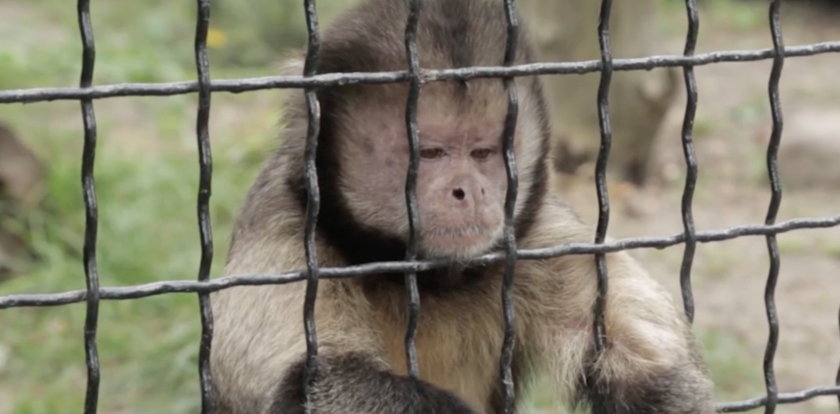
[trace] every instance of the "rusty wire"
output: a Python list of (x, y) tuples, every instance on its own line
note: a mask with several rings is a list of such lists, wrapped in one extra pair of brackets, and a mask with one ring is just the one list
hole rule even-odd
[[(314, 0), (304, 0), (308, 45), (303, 75), (211, 80), (206, 44), (210, 13), (210, 0), (197, 0), (195, 55), (197, 81), (146, 84), (134, 83), (91, 85), (96, 53), (88, 0), (77, 0), (77, 14), (82, 42), (82, 69), (78, 88), (37, 88), (0, 91), (0, 104), (61, 100), (79, 100), (85, 129), (82, 157), (82, 184), (86, 219), (83, 255), (86, 289), (46, 294), (14, 294), (0, 296), (0, 308), (65, 305), (84, 301), (87, 305), (84, 329), (84, 343), (88, 376), (84, 412), (96, 414), (100, 374), (96, 340), (99, 300), (126, 300), (173, 293), (198, 293), (202, 328), (199, 356), (199, 372), (203, 413), (210, 412), (211, 383), (209, 363), (213, 318), (207, 295), (234, 286), (278, 284), (307, 281), (304, 315), (307, 354), (303, 384), (307, 398), (314, 375), (317, 341), (313, 312), (319, 278), (341, 278), (400, 272), (406, 274), (408, 313), (405, 343), (409, 375), (418, 375), (414, 344), (420, 303), (415, 274), (448, 265), (444, 260), (416, 260), (417, 204), (415, 191), (418, 156), (417, 102), (421, 85), (427, 82), (495, 77), (503, 79), (508, 96), (508, 111), (504, 123), (503, 141), (508, 187), (505, 203), (505, 251), (482, 255), (464, 264), (505, 263), (503, 290), (504, 341), (499, 365), (506, 413), (513, 412), (514, 386), (511, 368), (515, 339), (512, 288), (515, 260), (534, 260), (565, 255), (594, 254), (598, 271), (598, 297), (594, 310), (594, 343), (601, 350), (609, 333), (604, 330), (603, 317), (608, 277), (604, 259), (606, 253), (639, 248), (662, 248), (684, 243), (680, 280), (685, 313), (690, 322), (695, 314), (690, 277), (696, 244), (753, 236), (765, 236), (771, 263), (764, 298), (770, 332), (763, 362), (766, 395), (747, 400), (717, 404), (718, 412), (744, 411), (764, 406), (767, 414), (772, 414), (778, 404), (799, 402), (823, 395), (835, 395), (840, 402), (840, 367), (835, 384), (782, 394), (777, 391), (773, 363), (780, 329), (774, 298), (780, 263), (776, 235), (788, 231), (840, 226), (840, 215), (775, 222), (782, 195), (776, 158), (782, 134), (782, 114), (779, 96), (779, 83), (785, 58), (840, 52), (840, 40), (785, 48), (779, 18), (780, 0), (770, 1), (769, 23), (773, 49), (694, 53), (699, 31), (696, 0), (685, 0), (688, 24), (684, 54), (613, 60), (609, 46), (609, 19), (612, 0), (602, 0), (598, 36), (601, 59), (577, 62), (513, 64), (518, 27), (514, 0), (503, 0), (508, 34), (503, 66), (426, 70), (420, 67), (416, 49), (416, 32), (420, 1), (410, 0), (405, 43), (409, 67), (403, 72), (316, 74), (320, 39)], [(201, 260), (197, 280), (168, 280), (134, 286), (100, 287), (96, 264), (98, 213), (93, 171), (96, 148), (96, 127), (93, 100), (122, 96), (166, 96), (198, 92), (199, 98), (196, 127), (200, 175), (197, 208), (201, 247)], [(305, 88), (308, 120), (305, 160), (307, 199), (305, 238), (306, 268), (279, 274), (235, 275), (209, 280), (213, 246), (208, 203), (211, 191), (212, 161), (208, 126), (211, 93), (253, 91), (274, 88)], [(406, 124), (410, 145), (410, 166), (406, 181), (406, 199), (412, 234), (405, 261), (372, 263), (338, 268), (318, 268), (314, 239), (320, 201), (315, 160), (321, 113), (314, 88), (360, 83), (383, 83), (408, 81), (410, 94), (406, 107)], [(580, 74), (599, 71), (602, 75), (597, 97), (601, 144), (596, 166), (596, 187), (599, 204), (599, 218), (594, 243), (575, 243), (539, 249), (517, 249), (512, 219), (518, 183), (511, 143), (518, 113), (514, 77), (550, 74)], [(605, 175), (611, 139), (608, 100), (612, 71), (647, 70), (660, 67), (682, 67), (687, 97), (681, 137), (687, 172), (681, 208), (684, 232), (669, 236), (605, 240), (610, 211)], [(698, 168), (693, 146), (693, 127), (698, 99), (693, 67), (720, 62), (742, 62), (774, 59), (768, 86), (773, 128), (767, 150), (767, 165), (772, 195), (764, 224), (696, 232), (693, 221), (692, 202)]]

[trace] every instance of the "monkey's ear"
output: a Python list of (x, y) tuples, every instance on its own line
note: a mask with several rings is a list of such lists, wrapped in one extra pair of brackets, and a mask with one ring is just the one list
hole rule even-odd
[(298, 76), (303, 74), (305, 54), (305, 52), (301, 50), (293, 50), (283, 57), (283, 62), (280, 68), (280, 75), (285, 76)]
[[(305, 107), (304, 94), (302, 89), (295, 88), (286, 90), (286, 94), (283, 100), (284, 118), (289, 128), (291, 122), (297, 119), (301, 119)], [(284, 56), (279, 71), (281, 76), (301, 76), (303, 73), (305, 58), (305, 52), (301, 50), (292, 50)]]

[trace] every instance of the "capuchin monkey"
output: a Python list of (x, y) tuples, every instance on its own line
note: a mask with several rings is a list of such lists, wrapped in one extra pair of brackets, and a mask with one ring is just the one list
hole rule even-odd
[[(506, 180), (501, 133), (509, 102), (501, 79), (476, 79), (467, 81), (430, 82), (423, 86), (418, 103), (420, 158), (417, 186), (419, 258), (448, 259), (450, 267), (417, 274), (421, 303), (416, 343), (419, 378), (408, 377), (404, 343), (407, 321), (407, 296), (402, 273), (321, 280), (314, 313), (319, 347), (308, 407), (315, 413), (502, 413), (503, 399), (499, 376), (504, 324), (501, 303), (503, 264), (468, 266), (466, 258), (502, 249)], [(668, 295), (624, 252), (606, 255), (610, 282), (604, 315), (607, 338), (603, 351), (595, 352), (592, 311), (597, 295), (597, 274), (593, 255), (568, 255), (549, 259), (517, 261), (513, 286), (515, 318), (514, 379), (520, 388), (536, 375), (550, 376), (556, 393), (571, 406), (589, 407), (596, 413), (712, 414), (712, 388), (686, 319)], [(407, 83), (320, 88), (321, 119), (317, 162), (321, 202), (315, 242), (320, 267), (404, 260), (409, 232), (404, 190), (409, 154), (405, 117)], [(280, 285), (237, 287), (221, 291), (212, 296), (215, 324), (211, 358), (215, 413), (304, 413), (303, 377), (306, 348), (302, 314), (306, 283), (298, 282)], [(303, 169), (307, 119), (303, 94), (299, 91), (289, 98), (281, 147), (271, 156), (249, 193), (233, 233), (225, 275), (277, 273), (305, 269), (304, 220), (307, 196)], [(536, 76), (515, 79), (520, 109), (513, 142), (519, 178), (515, 220), (518, 247), (526, 249), (593, 241), (593, 229), (581, 222), (552, 189), (553, 171), (548, 162), (549, 128), (541, 86)], [(422, 0), (417, 37), (418, 60), (424, 69), (498, 65), (504, 62), (507, 27), (502, 2), (486, 0)], [(393, 71), (407, 68), (404, 36), (408, 10), (404, 0), (369, 0), (343, 15), (323, 34), (317, 73)], [(515, 64), (532, 62), (531, 49), (520, 34)]]

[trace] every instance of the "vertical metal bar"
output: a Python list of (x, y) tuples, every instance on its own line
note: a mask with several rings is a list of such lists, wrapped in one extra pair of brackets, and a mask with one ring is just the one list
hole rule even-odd
[[(597, 97), (598, 116), (601, 134), (601, 142), (596, 162), (596, 185), (599, 208), (599, 214), (595, 242), (600, 244), (605, 241), (610, 213), (606, 179), (606, 170), (612, 139), (611, 127), (609, 117), (608, 98), (613, 68), (609, 40), (609, 22), (612, 0), (602, 0), (599, 19), (598, 34), (601, 62), (601, 75)], [(598, 279), (598, 292), (594, 307), (594, 333), (595, 349), (597, 353), (604, 349), (606, 338), (606, 333), (604, 323), (604, 314), (606, 303), (608, 284), (606, 260), (603, 252), (595, 255)]]
[[(694, 321), (694, 302), (691, 281), (691, 272), (696, 246), (696, 242), (692, 203), (698, 174), (698, 167), (694, 151), (693, 136), (693, 129), (697, 106), (698, 96), (694, 71), (694, 66), (683, 66), (684, 79), (687, 95), (686, 106), (682, 129), (682, 143), (687, 172), (682, 201), (682, 218), (685, 236), (685, 248), (680, 271), (680, 281), (685, 314), (690, 323)], [(699, 21), (696, 0), (686, 0), (688, 27), (684, 52), (684, 56), (694, 56), (699, 30)]]
[[(779, 83), (784, 62), (784, 47), (780, 22), (780, 0), (771, 0), (769, 11), (769, 19), (775, 54), (768, 86), (768, 90), (773, 126), (766, 156), (767, 165), (772, 195), (765, 221), (767, 225), (775, 223), (782, 197), (782, 193), (777, 162), (777, 155), (780, 143), (783, 125), (783, 121), (779, 93)], [(766, 311), (769, 327), (769, 336), (764, 358), (764, 373), (767, 396), (765, 414), (773, 414), (777, 405), (778, 393), (773, 364), (779, 336), (779, 328), (778, 317), (775, 302), (775, 292), (780, 266), (780, 258), (775, 234), (769, 234), (766, 238), (770, 261), (770, 267), (765, 292), (765, 301)]]
[[(91, 99), (81, 99), (81, 107), (84, 129), (84, 139), (81, 177), (86, 218), (83, 257), (86, 285), (86, 315), (84, 327), (84, 338), (87, 373), (87, 385), (84, 410), (85, 414), (95, 414), (97, 410), (100, 375), (100, 371), (96, 338), (98, 325), (98, 315), (100, 296), (96, 255), (98, 223), (98, 211), (95, 187), (94, 170), (97, 135), (94, 107)], [(80, 88), (91, 87), (95, 61), (95, 46), (90, 13), (89, 0), (78, 0), (77, 5), (78, 23), (82, 39), (83, 50)]]
[[(408, 0), (408, 11), (405, 35), (405, 46), (409, 69), (410, 80), (405, 117), (410, 153), (405, 186), (405, 195), (409, 225), (409, 238), (407, 246), (406, 258), (409, 262), (417, 259), (417, 234), (419, 230), (418, 208), (416, 194), (416, 186), (419, 163), (419, 134), (417, 122), (417, 108), (421, 84), (419, 76), (419, 63), (416, 47), (416, 39), (420, 8), (420, 0)], [(407, 327), (404, 341), (408, 374), (416, 378), (419, 374), (415, 344), (420, 304), (420, 299), (417, 285), (416, 272), (405, 272), (404, 281), (408, 298), (407, 307)]]
[[(207, 54), (207, 36), (210, 18), (210, 0), (197, 0), (197, 16), (194, 49), (199, 90), (196, 126), (199, 166), (199, 185), (197, 201), (197, 214), (201, 246), (201, 258), (197, 279), (201, 281), (208, 281), (213, 257), (213, 243), (209, 209), (212, 181), (212, 156), (208, 125), (209, 121), (211, 100), (209, 60)], [(209, 293), (198, 293), (202, 331), (199, 348), (199, 373), (202, 407), (202, 414), (209, 414), (212, 410), (212, 385), (209, 359), (213, 332), (213, 318)]]
[[(503, 394), (503, 413), (512, 414), (515, 409), (515, 386), (511, 366), (512, 366), (515, 343), (515, 316), (513, 300), (513, 282), (517, 257), (516, 250), (515, 219), (515, 208), (518, 191), (518, 174), (515, 157), (514, 146), (515, 133), (518, 114), (518, 97), (514, 78), (508, 77), (503, 79), (505, 89), (508, 95), (508, 107), (503, 129), (503, 152), (507, 181), (505, 204), (504, 242), (506, 257), (503, 280), (502, 297), (504, 324), (504, 337), (500, 365)], [(507, 35), (504, 62), (505, 67), (514, 65), (519, 37), (519, 27), (514, 0), (504, 0), (504, 5), (507, 24)]]
[[(306, 340), (306, 356), (303, 383), (305, 409), (307, 413), (311, 412), (311, 392), (315, 373), (318, 350), (317, 337), (314, 316), (315, 301), (317, 296), (319, 271), (315, 241), (315, 233), (320, 205), (320, 194), (318, 184), (318, 176), (316, 166), (316, 159), (320, 122), (320, 107), (315, 88), (306, 88), (305, 93), (308, 120), (305, 153), (305, 172), (307, 195), (307, 202), (305, 216), (305, 233), (304, 238), (307, 269), (307, 278), (304, 307), (304, 325)], [(304, 0), (304, 6), (306, 19), (308, 38), (307, 50), (304, 67), (304, 76), (309, 77), (316, 74), (320, 43), (316, 5), (314, 0)]]
[[(837, 367), (837, 375), (834, 379), (834, 385), (840, 386), (840, 364), (838, 364)], [(840, 310), (838, 310), (837, 313), (837, 326), (840, 326)], [(839, 407), (840, 405), (840, 393), (838, 393), (837, 396), (837, 403)]]
[[(840, 386), (840, 364), (838, 364), (838, 368), (837, 373), (835, 380), (835, 384), (836, 386)], [(838, 310), (838, 326), (840, 326), (840, 310)], [(838, 402), (839, 407), (840, 405), (840, 393), (838, 393), (837, 396)]]

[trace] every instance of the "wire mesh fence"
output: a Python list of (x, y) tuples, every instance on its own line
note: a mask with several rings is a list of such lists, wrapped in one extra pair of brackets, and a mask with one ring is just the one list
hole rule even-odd
[[(306, 281), (304, 313), (307, 353), (304, 388), (308, 391), (318, 346), (313, 314), (319, 278), (344, 278), (383, 273), (404, 273), (408, 300), (408, 327), (404, 341), (409, 375), (417, 375), (415, 336), (420, 305), (416, 273), (445, 266), (445, 260), (417, 260), (417, 203), (415, 191), (419, 158), (417, 106), (420, 87), (427, 82), (495, 77), (503, 79), (509, 98), (503, 133), (503, 150), (508, 183), (505, 204), (504, 251), (478, 256), (465, 264), (505, 263), (502, 300), (505, 326), (500, 372), (506, 412), (513, 411), (514, 387), (511, 371), (515, 318), (512, 305), (512, 284), (515, 260), (531, 260), (574, 254), (592, 254), (597, 262), (598, 296), (594, 309), (593, 340), (597, 350), (603, 347), (606, 336), (603, 317), (609, 278), (603, 255), (623, 250), (684, 245), (680, 279), (685, 315), (693, 321), (694, 309), (690, 274), (697, 244), (751, 236), (765, 236), (770, 264), (764, 299), (769, 330), (763, 366), (766, 395), (747, 400), (718, 403), (718, 412), (745, 411), (763, 406), (771, 414), (778, 404), (799, 402), (818, 396), (835, 395), (840, 402), (840, 366), (835, 384), (786, 393), (777, 390), (773, 361), (779, 338), (775, 293), (780, 261), (776, 235), (798, 229), (840, 227), (840, 215), (776, 222), (782, 196), (777, 160), (783, 122), (778, 86), (786, 58), (840, 52), (840, 40), (797, 46), (784, 46), (780, 20), (781, 0), (769, 1), (769, 27), (773, 43), (772, 49), (695, 53), (699, 30), (697, 0), (685, 0), (688, 26), (683, 54), (614, 60), (609, 49), (611, 0), (602, 0), (598, 29), (600, 60), (513, 65), (518, 28), (514, 0), (499, 0), (507, 18), (507, 41), (503, 66), (430, 70), (419, 67), (415, 40), (421, 0), (410, 0), (405, 42), (408, 69), (388, 72), (316, 74), (319, 49), (318, 18), (313, 0), (304, 0), (308, 45), (303, 75), (212, 80), (207, 55), (207, 36), (211, 11), (210, 0), (196, 0), (195, 60), (197, 81), (186, 82), (92, 85), (95, 60), (95, 45), (88, 0), (78, 0), (77, 15), (83, 48), (81, 77), (78, 88), (36, 88), (0, 91), (0, 103), (20, 103), (59, 100), (79, 100), (85, 129), (81, 176), (86, 216), (83, 258), (86, 289), (44, 294), (14, 294), (0, 296), (0, 308), (54, 306), (86, 302), (84, 339), (87, 373), (87, 385), (84, 413), (96, 413), (100, 379), (97, 345), (98, 311), (101, 300), (129, 300), (170, 293), (195, 292), (199, 298), (202, 331), (199, 352), (199, 375), (203, 413), (209, 412), (212, 392), (209, 362), (213, 324), (208, 294), (235, 286), (278, 284)], [(202, 255), (196, 280), (171, 280), (131, 286), (100, 286), (96, 261), (98, 216), (94, 166), (97, 132), (93, 100), (124, 96), (164, 96), (199, 93), (196, 129), (200, 173), (197, 210)], [(306, 269), (276, 274), (250, 274), (209, 279), (213, 242), (209, 213), (212, 177), (212, 160), (208, 128), (212, 92), (252, 91), (277, 88), (304, 88), (309, 121), (304, 158), (307, 195), (305, 237)], [(320, 202), (315, 159), (320, 121), (320, 108), (315, 92), (317, 88), (363, 83), (407, 82), (410, 88), (404, 117), (410, 145), (410, 160), (405, 189), (410, 231), (405, 261), (371, 263), (345, 267), (319, 267), (313, 244)], [(596, 100), (601, 137), (595, 176), (599, 213), (594, 243), (576, 243), (537, 249), (516, 249), (513, 214), (518, 188), (512, 141), (518, 113), (518, 102), (512, 79), (518, 76), (576, 74), (599, 71), (601, 76)], [(611, 139), (608, 95), (613, 71), (644, 70), (661, 67), (682, 67), (687, 98), (681, 135), (686, 171), (681, 211), (683, 232), (666, 237), (640, 237), (605, 241), (610, 214), (606, 175)], [(711, 231), (695, 231), (692, 202), (697, 179), (697, 161), (694, 153), (693, 128), (698, 101), (694, 67), (721, 62), (744, 62), (773, 59), (767, 87), (773, 125), (766, 156), (771, 198), (763, 225), (746, 225)]]

